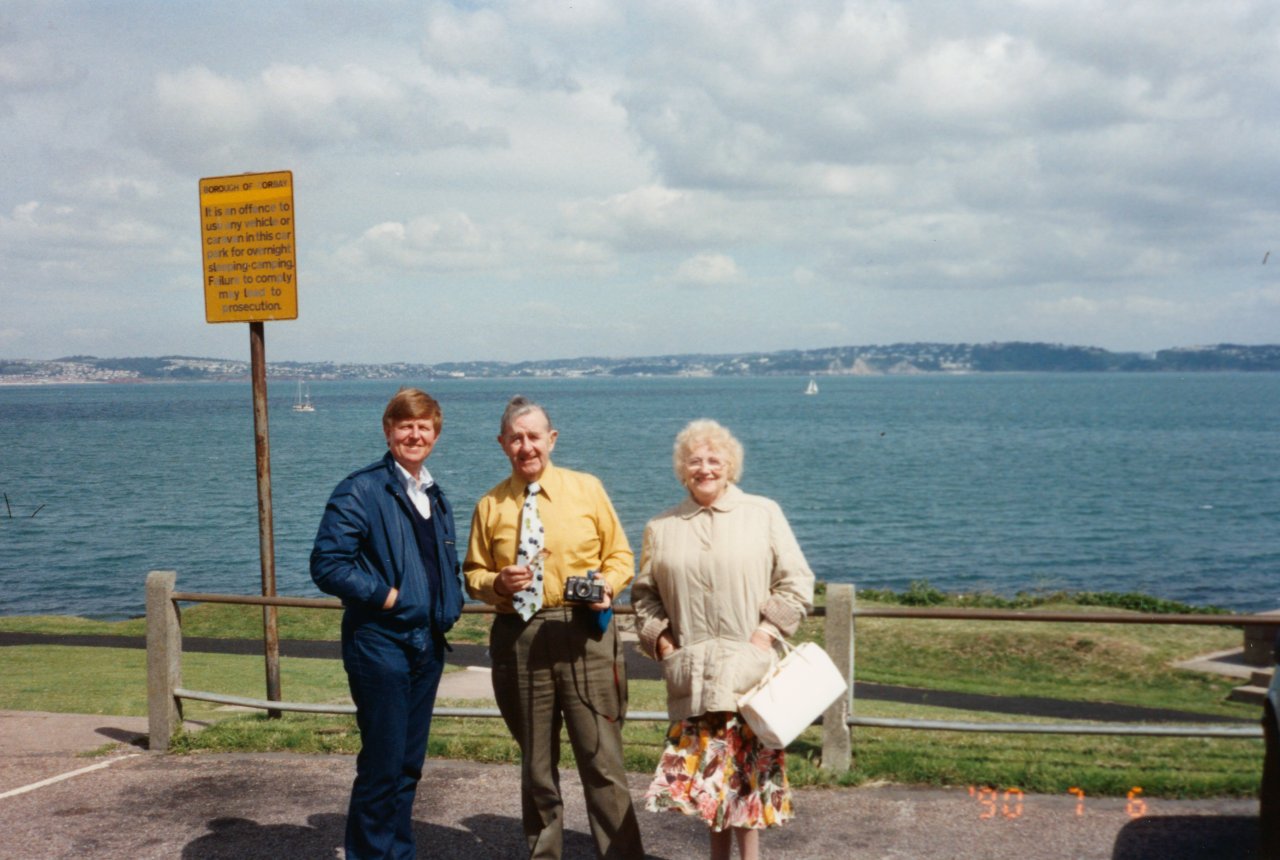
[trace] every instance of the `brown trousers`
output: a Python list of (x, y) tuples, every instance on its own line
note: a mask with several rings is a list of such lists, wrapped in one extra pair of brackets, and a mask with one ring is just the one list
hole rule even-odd
[(532, 858), (560, 858), (563, 846), (563, 811), (559, 775), (561, 726), (566, 726), (583, 786), (592, 834), (599, 858), (641, 858), (645, 856), (623, 762), (621, 728), (626, 706), (625, 668), (614, 622), (604, 634), (594, 629), (593, 612), (585, 607), (543, 609), (527, 623), (514, 614), (498, 614), (491, 633), (492, 678), (497, 705), (522, 754), (523, 825)]

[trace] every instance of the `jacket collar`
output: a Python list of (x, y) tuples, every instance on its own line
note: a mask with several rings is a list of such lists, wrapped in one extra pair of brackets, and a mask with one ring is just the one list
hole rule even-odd
[(381, 462), (387, 474), (387, 478), (388, 482), (394, 485), (398, 485), (399, 481), (396, 469), (396, 463), (393, 456), (389, 450), (382, 457)]
[(741, 504), (745, 494), (736, 484), (729, 484), (724, 493), (710, 505), (705, 508), (697, 503), (692, 497), (687, 497), (678, 505), (677, 514), (684, 519), (689, 519), (705, 510), (721, 513), (726, 513), (733, 510)]

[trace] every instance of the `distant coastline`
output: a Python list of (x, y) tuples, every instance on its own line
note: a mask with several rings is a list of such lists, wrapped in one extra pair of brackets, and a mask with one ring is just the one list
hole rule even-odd
[[(852, 376), (1016, 372), (1280, 372), (1280, 345), (1218, 345), (1169, 348), (1152, 353), (1112, 352), (1100, 348), (1026, 342), (1005, 342), (982, 344), (909, 343), (724, 354), (690, 354), (616, 358), (592, 357), (515, 362), (481, 361), (430, 364), (399, 362), (376, 364), (328, 362), (276, 362), (268, 364), (269, 377), (311, 380), (624, 377)], [(217, 381), (242, 381), (250, 378), (248, 361), (180, 356), (110, 358), (71, 356), (52, 360), (0, 359), (0, 385)]]

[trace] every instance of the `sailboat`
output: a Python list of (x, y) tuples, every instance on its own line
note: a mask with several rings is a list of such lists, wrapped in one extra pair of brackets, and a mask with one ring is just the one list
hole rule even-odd
[(808, 384), (803, 393), (806, 395), (815, 395), (819, 393), (819, 388), (814, 378), (810, 378)]
[(309, 387), (305, 389), (301, 380), (298, 380), (298, 388), (297, 399), (292, 408), (294, 412), (315, 412), (315, 408), (311, 401), (309, 393)]

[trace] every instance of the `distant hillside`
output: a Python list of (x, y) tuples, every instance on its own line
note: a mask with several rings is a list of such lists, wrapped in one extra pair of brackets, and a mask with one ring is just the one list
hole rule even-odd
[[(522, 362), (477, 361), (473, 362), (361, 364), (328, 362), (271, 362), (268, 376), (319, 380), (532, 377), (854, 375), (933, 373), (1031, 372), (1117, 372), (1280, 371), (1280, 345), (1220, 345), (1172, 348), (1151, 354), (1110, 352), (1099, 348), (1040, 343), (1008, 342), (983, 344), (914, 343), (729, 354), (692, 354), (623, 358), (590, 357)], [(0, 358), (0, 383), (177, 381), (243, 379), (249, 375), (248, 361), (176, 356), (121, 358), (72, 356), (49, 361)]]

